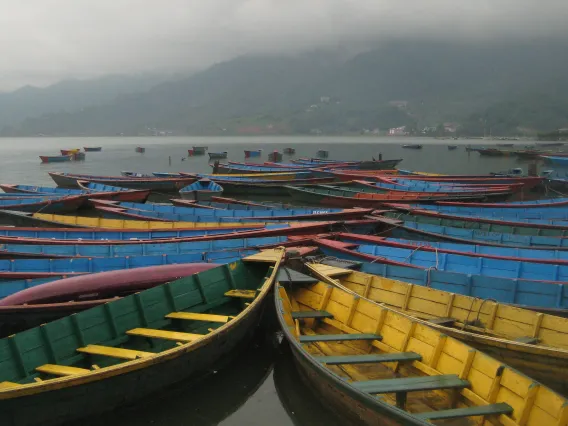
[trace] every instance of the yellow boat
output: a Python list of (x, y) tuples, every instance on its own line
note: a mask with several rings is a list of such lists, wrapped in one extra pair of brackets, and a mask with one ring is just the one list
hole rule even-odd
[(71, 216), (51, 214), (36, 213), (32, 216), (37, 219), (60, 223), (63, 225), (69, 225), (90, 228), (125, 229), (161, 230), (162, 229), (182, 229), (223, 228), (238, 228), (249, 229), (252, 227), (264, 226), (265, 222), (250, 222), (245, 224), (241, 222), (168, 222), (146, 221), (111, 219), (96, 217)]
[(321, 282), (288, 285), (276, 284), (275, 299), (278, 318), (303, 377), (316, 391), (329, 407), (361, 424), (374, 425), (427, 425), (432, 423), (449, 425), (564, 426), (568, 425), (568, 401), (563, 397), (495, 359), (406, 315), (329, 284)]
[(447, 292), (364, 273), (320, 264), (307, 264), (308, 268), (323, 281), (421, 320), (449, 335), (465, 341), (488, 354), (504, 361), (564, 395), (568, 394), (568, 319), (524, 309), (510, 305)]

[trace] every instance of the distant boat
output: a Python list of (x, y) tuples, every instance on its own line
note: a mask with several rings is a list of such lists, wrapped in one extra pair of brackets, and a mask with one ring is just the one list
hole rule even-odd
[(283, 153), (286, 154), (295, 154), (295, 149), (293, 148), (284, 148)]
[(208, 153), (210, 159), (223, 159), (227, 158), (228, 153), (226, 151), (224, 152), (212, 152)]
[(62, 162), (71, 161), (71, 160), (73, 156), (71, 155), (63, 155), (59, 156), (39, 156), (41, 160), (42, 163), (47, 163)]
[(191, 150), (190, 148), (188, 151), (188, 155), (190, 156), (201, 155), (205, 155), (205, 153), (208, 149), (208, 147), (202, 146), (193, 146)]
[(512, 143), (507, 143), (505, 144), (496, 144), (496, 146), (501, 147), (512, 147), (515, 145)]
[(60, 150), (62, 156), (65, 156), (78, 153), (79, 151), (80, 153), (80, 148), (76, 148), (78, 149), (62, 150)]
[(145, 153), (145, 149), (146, 148), (142, 147), (139, 146), (135, 148), (135, 152), (140, 153)]
[(329, 156), (329, 151), (325, 150), (318, 150), (316, 154), (318, 157), (323, 158), (328, 158)]
[(449, 145), (447, 146), (448, 150), (453, 150), (457, 149), (458, 145)]
[(422, 149), (423, 147), (423, 145), (419, 144), (405, 144), (401, 147), (408, 149)]
[(97, 152), (102, 151), (102, 147), (84, 147), (84, 151), (87, 152)]
[(84, 161), (86, 158), (86, 154), (83, 152), (77, 152), (73, 154), (71, 154), (73, 160), (76, 161)]
[(277, 162), (281, 162), (283, 158), (282, 154), (277, 151), (272, 151), (274, 152), (269, 153), (268, 158), (269, 161), (279, 163)]
[(245, 158), (256, 157), (260, 157), (262, 154), (262, 149), (257, 149), (259, 150), (244, 150), (245, 156)]

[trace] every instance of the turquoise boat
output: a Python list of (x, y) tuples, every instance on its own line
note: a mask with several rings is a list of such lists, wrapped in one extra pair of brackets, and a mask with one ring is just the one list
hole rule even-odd
[(209, 201), (215, 196), (221, 196), (223, 192), (223, 187), (217, 183), (211, 180), (203, 178), (181, 189), (179, 192), (182, 198), (187, 200), (204, 201)]

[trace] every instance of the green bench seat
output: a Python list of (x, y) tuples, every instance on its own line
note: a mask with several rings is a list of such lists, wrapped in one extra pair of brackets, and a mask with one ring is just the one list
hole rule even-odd
[(369, 340), (380, 340), (383, 338), (379, 335), (371, 334), (325, 334), (321, 335), (306, 335), (300, 336), (300, 342), (303, 343), (317, 342), (319, 341), (323, 342), (338, 341)]
[(424, 420), (435, 420), (459, 418), (474, 416), (481, 416), (492, 415), (509, 414), (513, 412), (513, 408), (509, 405), (505, 403), (497, 403), (481, 406), (476, 406), (464, 408), (453, 409), (413, 414), (414, 416)]
[(378, 363), (389, 362), (408, 362), (420, 360), (422, 359), (421, 355), (413, 352), (405, 352), (401, 353), (372, 354), (364, 355), (329, 356), (319, 356), (315, 357), (316, 360), (327, 365), (348, 364)]
[(333, 318), (333, 314), (330, 313), (326, 311), (295, 311), (297, 312), (292, 312), (292, 318), (295, 319), (308, 319), (329, 318)]

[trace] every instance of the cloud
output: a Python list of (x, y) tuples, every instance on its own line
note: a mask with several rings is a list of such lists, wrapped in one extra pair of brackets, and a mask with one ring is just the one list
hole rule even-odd
[(197, 69), (244, 54), (294, 52), (307, 51), (314, 48), (353, 44), (368, 45), (385, 39), (411, 37), (489, 42), (497, 38), (512, 38), (559, 37), (567, 35), (568, 2), (564, 0), (374, 0), (84, 0), (28, 0), (22, 1), (0, 0), (0, 89), (8, 89), (27, 84), (43, 85), (68, 77), (87, 78), (111, 73), (174, 72)]

